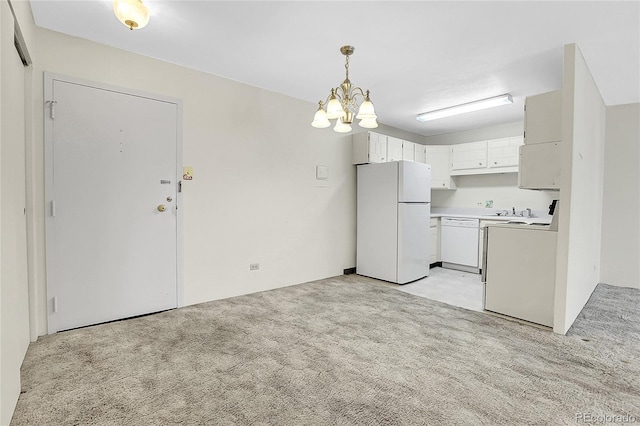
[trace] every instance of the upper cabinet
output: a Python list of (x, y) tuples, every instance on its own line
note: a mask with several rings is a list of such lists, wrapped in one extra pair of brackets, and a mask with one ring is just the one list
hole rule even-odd
[(524, 137), (513, 137), (511, 138), (507, 138), (491, 140), (487, 141), (488, 153), (488, 167), (491, 168), (498, 169), (503, 172), (509, 171), (518, 172), (519, 156), (519, 147), (524, 144)]
[(394, 137), (388, 136), (387, 139), (387, 155), (388, 161), (399, 161), (403, 159), (403, 140)]
[(498, 173), (517, 173), (519, 168), (519, 147), (523, 145), (524, 141), (523, 137), (510, 137), (483, 141), (466, 143), (453, 145), (450, 147), (451, 153), (451, 175), (455, 176), (460, 175), (485, 174)]
[(553, 142), (559, 142), (562, 138), (562, 90), (556, 90), (538, 95), (527, 97), (525, 101), (525, 118), (524, 122), (525, 130), (524, 136), (526, 144)]
[(419, 144), (393, 137), (379, 134), (374, 132), (355, 133), (352, 137), (352, 164), (359, 164), (374, 163), (405, 160), (426, 163), (426, 150), (424, 145)]
[(475, 142), (452, 145), (450, 148), (451, 150), (451, 175), (475, 174), (478, 172), (474, 169), (487, 169), (487, 141), (478, 141), (480, 142)]
[(402, 159), (404, 160), (411, 161), (415, 161), (415, 143), (407, 141), (402, 141)]
[(526, 144), (520, 148), (520, 169), (518, 179), (519, 187), (523, 189), (532, 189), (541, 190), (545, 189), (556, 190), (560, 190), (561, 164), (561, 142), (548, 142), (546, 143)]
[(427, 163), (426, 158), (426, 152), (427, 146), (425, 145), (419, 144), (415, 144), (414, 151), (415, 162), (426, 163)]
[(519, 152), (519, 188), (540, 190), (547, 189), (560, 190), (561, 160), (562, 119), (562, 90), (557, 90), (538, 95), (527, 97), (525, 101), (525, 128), (524, 143)]
[(355, 164), (378, 163), (387, 161), (387, 136), (372, 132), (364, 132), (362, 133), (357, 133), (352, 136), (352, 163)]
[(447, 145), (425, 145), (426, 163), (431, 165), (431, 185), (432, 189), (456, 189), (455, 183), (451, 177), (450, 168), (450, 156), (451, 146)]
[(404, 160), (430, 164), (432, 168), (432, 189), (456, 189), (456, 185), (451, 176), (464, 175), (518, 172), (519, 162), (519, 155), (518, 148), (523, 145), (523, 137), (512, 137), (450, 145), (424, 145), (372, 132), (363, 132), (352, 135), (353, 153), (353, 164), (362, 164)]

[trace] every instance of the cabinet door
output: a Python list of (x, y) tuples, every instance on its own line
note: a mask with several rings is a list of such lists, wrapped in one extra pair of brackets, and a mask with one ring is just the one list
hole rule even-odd
[(514, 137), (508, 138), (490, 140), (487, 142), (488, 146), (488, 167), (492, 168), (509, 167), (518, 166), (519, 160), (519, 146), (523, 145), (524, 143), (523, 137)]
[(399, 161), (403, 159), (403, 141), (400, 139), (388, 136), (387, 139), (387, 157), (388, 161)]
[(415, 155), (414, 161), (422, 163), (426, 163), (426, 145), (416, 144), (415, 145), (414, 149)]
[(430, 218), (430, 242), (429, 263), (433, 264), (439, 261), (439, 229), (438, 218)]
[(544, 143), (555, 141), (560, 141), (562, 136), (562, 93), (560, 89), (552, 92), (544, 93), (539, 95), (527, 97), (525, 101), (525, 119), (524, 123), (525, 129), (525, 140), (526, 144)]
[(453, 145), (451, 148), (451, 171), (485, 168), (487, 167), (487, 141), (481, 141), (479, 142), (475, 142)]
[(407, 141), (403, 141), (402, 150), (402, 159), (405, 160), (411, 161), (415, 161), (415, 144), (412, 142)]
[(378, 134), (377, 133), (369, 132), (369, 162), (374, 163), (386, 162), (387, 144), (387, 136)]
[(431, 187), (434, 189), (451, 189), (456, 187), (452, 184), (450, 172), (450, 151), (451, 147), (446, 145), (427, 145), (425, 150), (426, 154), (426, 162), (432, 166), (432, 176)]
[(561, 165), (561, 142), (548, 142), (550, 143), (530, 144), (526, 144), (520, 147), (519, 184), (519, 188), (530, 189), (560, 189)]

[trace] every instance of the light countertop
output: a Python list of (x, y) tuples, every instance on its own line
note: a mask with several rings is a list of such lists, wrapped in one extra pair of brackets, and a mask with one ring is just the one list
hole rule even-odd
[(536, 217), (526, 217), (509, 215), (507, 216), (499, 216), (494, 213), (490, 214), (482, 214), (485, 212), (474, 212), (468, 211), (464, 212), (455, 210), (447, 211), (447, 209), (438, 208), (434, 208), (431, 214), (432, 218), (450, 217), (461, 218), (470, 218), (484, 220), (488, 220), (507, 223), (522, 224), (529, 224), (527, 225), (536, 224), (547, 225), (551, 223), (552, 216), (544, 214), (539, 216), (535, 211)]

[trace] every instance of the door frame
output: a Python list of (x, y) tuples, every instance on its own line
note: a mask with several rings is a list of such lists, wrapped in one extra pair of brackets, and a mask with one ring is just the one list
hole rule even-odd
[[(176, 124), (176, 161), (175, 180), (178, 186), (176, 192), (176, 299), (178, 309), (184, 305), (183, 268), (184, 259), (183, 252), (183, 200), (181, 188), (182, 184), (182, 156), (183, 122), (183, 107), (181, 99), (163, 95), (88, 80), (44, 71), (44, 97), (43, 110), (44, 132), (44, 179), (45, 187), (44, 191), (45, 199), (44, 210), (45, 226), (45, 270), (47, 270), (49, 248), (46, 240), (52, 241), (52, 227), (48, 225), (51, 214), (51, 203), (54, 185), (53, 180), (53, 121), (50, 117), (51, 100), (53, 99), (53, 82), (58, 81), (145, 98), (168, 103), (175, 104), (177, 109)], [(49, 324), (49, 315), (53, 308), (49, 295), (49, 275), (45, 272), (46, 310), (45, 320), (47, 325), (48, 334), (52, 334)]]

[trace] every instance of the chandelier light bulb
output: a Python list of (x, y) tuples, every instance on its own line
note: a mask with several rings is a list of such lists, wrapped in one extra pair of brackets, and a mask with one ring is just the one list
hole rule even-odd
[(332, 119), (336, 119), (344, 117), (345, 113), (341, 103), (335, 96), (333, 92), (327, 106), (327, 118)]
[(342, 119), (337, 119), (336, 124), (333, 130), (339, 133), (347, 133), (351, 131), (352, 129), (350, 125), (346, 123), (343, 122)]
[(363, 119), (359, 122), (359, 126), (365, 128), (377, 128), (378, 126), (378, 124), (375, 118), (371, 118), (369, 119)]
[(315, 114), (314, 119), (311, 125), (316, 128), (326, 128), (330, 126), (331, 124), (327, 117), (327, 115), (320, 103), (319, 107)]
[(376, 114), (375, 113), (374, 106), (372, 102), (367, 97), (365, 101), (361, 104), (357, 114), (356, 117), (358, 119), (373, 119), (377, 118)]
[(149, 13), (148, 9), (141, 0), (113, 0), (113, 8), (116, 18), (131, 30), (136, 29), (140, 29), (146, 26), (149, 21)]

